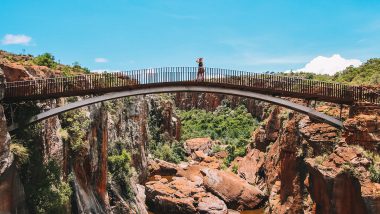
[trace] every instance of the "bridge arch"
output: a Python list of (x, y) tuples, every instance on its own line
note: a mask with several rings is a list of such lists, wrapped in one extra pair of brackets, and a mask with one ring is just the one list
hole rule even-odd
[[(326, 123), (340, 129), (343, 129), (343, 124), (340, 120), (317, 111), (309, 107), (297, 104), (287, 100), (255, 92), (233, 88), (229, 88), (217, 86), (201, 86), (175, 85), (173, 86), (159, 86), (147, 88), (139, 88), (118, 92), (109, 93), (99, 96), (90, 98), (72, 103), (52, 109), (34, 116), (28, 121), (21, 125), (25, 126), (71, 110), (97, 103), (99, 102), (111, 100), (124, 97), (141, 95), (163, 93), (188, 92), (203, 92), (224, 94), (250, 98), (263, 101), (288, 108), (306, 115), (321, 122)], [(19, 128), (16, 124), (8, 127), (8, 131), (13, 131)]]

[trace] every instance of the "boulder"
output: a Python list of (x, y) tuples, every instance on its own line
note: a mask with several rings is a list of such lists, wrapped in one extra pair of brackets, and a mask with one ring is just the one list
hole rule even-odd
[(212, 138), (193, 138), (195, 139), (190, 139), (185, 141), (184, 146), (186, 153), (192, 157), (192, 159), (193, 159), (197, 158), (197, 154), (196, 156), (195, 152), (200, 151), (207, 155), (209, 155), (211, 152), (212, 147), (214, 144), (214, 142), (210, 139)]
[(24, 66), (14, 63), (8, 63), (6, 64), (0, 64), (0, 67), (3, 71), (7, 82), (17, 81), (26, 80), (30, 80), (35, 78), (26, 70)]
[(208, 168), (205, 168), (200, 171), (203, 175), (203, 183), (207, 190), (208, 190), (223, 200), (230, 208), (242, 210), (245, 209), (253, 209), (258, 207), (265, 200), (266, 196), (262, 191), (255, 187), (251, 185), (246, 181), (236, 175), (232, 173)]
[(184, 177), (191, 181), (197, 183), (195, 184), (201, 185), (203, 182), (203, 175), (201, 174), (201, 170), (205, 168), (207, 168), (206, 167), (198, 165), (191, 165), (183, 169), (178, 170), (177, 174), (175, 175), (182, 177)]
[(234, 167), (236, 164), (237, 168), (237, 175), (242, 178), (246, 180), (249, 184), (256, 186), (261, 190), (266, 193), (265, 172), (264, 165), (265, 157), (265, 153), (264, 153), (257, 149), (251, 149), (245, 157), (241, 158), (240, 157), (236, 163), (232, 163), (230, 168)]
[(152, 175), (157, 175), (155, 174), (164, 175), (174, 175), (177, 173), (178, 167), (176, 164), (172, 163), (157, 159), (150, 159), (148, 162), (149, 173)]
[(225, 203), (217, 197), (210, 193), (206, 192), (204, 188), (184, 177), (174, 177), (172, 182), (167, 183), (163, 183), (160, 181), (153, 181), (146, 183), (146, 197), (147, 203), (150, 208), (155, 210), (156, 213), (174, 214), (181, 213), (198, 213), (221, 214), (227, 214), (227, 207)]

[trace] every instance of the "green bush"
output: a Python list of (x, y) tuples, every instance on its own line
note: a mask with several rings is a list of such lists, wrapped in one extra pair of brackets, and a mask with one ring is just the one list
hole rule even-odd
[(367, 85), (380, 84), (380, 58), (373, 58), (364, 63), (358, 67), (354, 67), (352, 66), (348, 67), (342, 71), (338, 72), (334, 76), (310, 73), (306, 71), (302, 72), (298, 72), (282, 73), (282, 75), (289, 76), (299, 77), (303, 78), (329, 82), (338, 82), (351, 84), (356, 85), (363, 85), (361, 84)]
[(108, 157), (108, 162), (109, 172), (110, 172), (112, 176), (112, 180), (113, 180), (118, 184), (119, 184), (122, 189), (121, 193), (122, 192), (126, 198), (132, 198), (133, 196), (133, 192), (130, 185), (130, 177), (132, 176), (131, 157), (129, 153), (127, 153), (126, 149), (122, 149), (120, 153), (118, 154), (114, 154)]
[(54, 68), (58, 65), (57, 64), (53, 55), (49, 53), (45, 53), (43, 54), (38, 56), (33, 59), (33, 62), (38, 65), (42, 66), (46, 66), (50, 68)]
[[(10, 150), (13, 154), (15, 157), (17, 166), (19, 167), (24, 164), (28, 162), (29, 160), (29, 150), (20, 143), (16, 142), (17, 143), (11, 143), (10, 146)], [(15, 141), (14, 139), (13, 141)]]
[(36, 160), (38, 162), (40, 161), (40, 157), (34, 156), (31, 164), (25, 168), (26, 172), (25, 170), (22, 174), (24, 182), (25, 194), (26, 192), (28, 206), (31, 213), (67, 213), (66, 207), (69, 205), (72, 192), (70, 186), (67, 182), (61, 181), (60, 167), (56, 162), (52, 160), (45, 164), (36, 164)]
[(185, 140), (198, 137), (212, 137), (213, 139), (217, 139), (227, 141), (231, 139), (241, 138), (246, 139), (250, 138), (252, 131), (257, 127), (258, 123), (252, 116), (248, 111), (245, 106), (242, 105), (234, 109), (224, 106), (220, 106), (216, 111), (212, 112), (208, 112), (204, 110), (197, 109), (193, 109), (189, 111), (177, 111), (181, 119), (182, 129), (182, 140)]
[(85, 147), (86, 143), (86, 135), (90, 122), (89, 118), (87, 116), (85, 111), (79, 109), (75, 110), (74, 110), (64, 113), (62, 117), (62, 128), (63, 128), (62, 132), (67, 132), (68, 134), (68, 140), (70, 144), (70, 148), (75, 152), (78, 152)]
[(90, 72), (91, 71), (87, 68), (85, 67), (83, 67), (78, 63), (80, 62), (74, 62), (72, 68), (74, 72), (81, 73), (89, 74)]
[(149, 131), (149, 150), (151, 154), (155, 157), (169, 162), (178, 163), (185, 159), (185, 153), (182, 142), (178, 142), (171, 137), (164, 129), (163, 131), (164, 117), (162, 114), (163, 110), (159, 103), (164, 102), (171, 102), (172, 97), (168, 95), (160, 95), (158, 101), (152, 99), (150, 105), (151, 103), (151, 109), (149, 113), (148, 123)]
[(238, 173), (238, 165), (234, 164), (232, 167), (232, 172), (236, 174)]
[[(242, 105), (234, 109), (227, 107), (227, 104), (226, 104), (219, 107), (213, 112), (208, 112), (204, 110), (194, 109), (187, 111), (179, 111), (178, 113), (181, 119), (182, 129), (182, 140), (185, 140), (198, 137), (210, 137), (213, 139), (221, 140), (223, 144), (227, 144), (226, 151), (229, 153), (225, 161), (225, 165), (227, 166), (237, 157), (246, 155), (246, 147), (249, 143), (249, 140), (253, 131), (257, 128), (258, 124), (257, 120), (253, 118), (246, 108), (246, 107)], [(215, 153), (221, 150), (221, 146), (215, 146), (212, 151)]]
[(374, 164), (373, 164), (369, 167), (370, 177), (371, 181), (373, 182), (380, 183), (380, 168), (378, 167)]
[(160, 145), (162, 146), (157, 147), (153, 154), (156, 158), (170, 162), (174, 163), (178, 163), (183, 160), (184, 160), (185, 154), (185, 152), (182, 145), (179, 143), (178, 142), (171, 144), (167, 143)]

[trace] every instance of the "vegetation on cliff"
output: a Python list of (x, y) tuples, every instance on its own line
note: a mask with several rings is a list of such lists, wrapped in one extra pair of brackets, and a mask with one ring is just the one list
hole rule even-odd
[(54, 73), (59, 73), (64, 76), (69, 76), (81, 74), (86, 73), (90, 73), (89, 69), (81, 65), (77, 62), (73, 62), (71, 66), (62, 64), (58, 62), (54, 56), (50, 53), (44, 53), (37, 56), (21, 54), (15, 54), (3, 51), (0, 50), (0, 63), (16, 63), (16, 64), (28, 67), (29, 66), (45, 66), (54, 71), (59, 71)]
[(337, 82), (355, 85), (380, 85), (380, 58), (373, 58), (364, 63), (360, 67), (355, 67), (351, 66), (342, 71), (338, 72), (334, 75), (322, 75), (313, 73), (303, 72), (298, 72), (282, 73), (283, 75), (292, 76), (296, 76), (301, 77), (307, 79), (311, 79), (330, 82)]
[[(62, 133), (68, 132), (67, 133), (70, 137), (66, 139), (69, 141), (70, 147), (74, 152), (78, 152), (85, 147), (87, 141), (85, 140), (86, 136), (87, 130), (90, 124), (90, 120), (89, 119), (84, 111), (80, 109), (76, 109), (76, 110), (69, 111), (63, 114), (62, 117)], [(65, 136), (64, 134), (63, 137)]]
[[(199, 109), (193, 109), (189, 111), (177, 111), (181, 119), (182, 127), (182, 140), (200, 137), (210, 137), (215, 140), (220, 140), (222, 143), (227, 145), (226, 150), (228, 152), (228, 156), (225, 161), (228, 166), (237, 156), (244, 156), (246, 153), (246, 148), (252, 133), (258, 125), (258, 121), (250, 114), (245, 106), (241, 105), (234, 109), (229, 107), (226, 104), (219, 107), (213, 112), (209, 112)], [(221, 149), (216, 147), (215, 151)]]
[[(120, 187), (121, 189), (121, 193), (127, 198), (132, 198), (133, 196), (133, 192), (131, 188), (130, 179), (132, 175), (133, 170), (131, 164), (131, 155), (121, 146), (117, 146), (117, 150), (116, 148), (111, 151), (111, 153), (108, 158), (108, 167), (111, 178), (111, 180), (115, 181)], [(120, 143), (116, 143), (116, 145), (123, 145)]]
[(61, 168), (55, 159), (45, 161), (42, 155), (40, 144), (41, 140), (41, 134), (42, 127), (38, 124), (34, 124), (25, 129), (19, 130), (13, 138), (17, 139), (12, 146), (14, 154), (20, 159), (19, 164), (21, 179), (24, 186), (28, 210), (32, 213), (66, 213), (65, 211), (69, 205), (72, 191), (68, 182), (62, 180)]
[(156, 98), (159, 100), (151, 100), (151, 108), (149, 112), (148, 124), (149, 130), (149, 149), (150, 153), (154, 155), (156, 158), (175, 163), (179, 163), (181, 161), (185, 159), (185, 152), (183, 148), (183, 142), (179, 142), (172, 137), (168, 132), (164, 130), (163, 124), (165, 123), (165, 117), (163, 114), (163, 110), (159, 103), (162, 102), (164, 103), (171, 102), (171, 96), (163, 95)]

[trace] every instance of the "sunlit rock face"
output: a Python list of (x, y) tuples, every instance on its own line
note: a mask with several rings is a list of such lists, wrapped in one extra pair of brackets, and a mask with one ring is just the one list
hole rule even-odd
[(307, 159), (306, 162), (308, 170), (310, 173), (307, 182), (307, 186), (312, 198), (316, 203), (316, 211), (322, 213), (327, 213), (331, 212), (338, 213), (347, 213), (351, 212), (356, 213), (377, 213), (378, 209), (378, 204), (374, 206), (380, 200), (380, 185), (376, 183), (372, 183), (369, 179), (370, 176), (368, 170), (371, 160), (361, 154), (363, 151), (354, 147), (340, 146), (335, 149), (333, 153), (328, 156), (323, 160), (313, 159)]
[(175, 98), (175, 105), (179, 108), (185, 110), (189, 110), (195, 108), (203, 109), (208, 111), (212, 111), (216, 110), (216, 108), (224, 103), (232, 107), (235, 107), (244, 104), (247, 108), (250, 113), (255, 117), (261, 120), (267, 117), (266, 112), (270, 105), (267, 103), (251, 99), (243, 98), (235, 96), (208, 93), (186, 92), (182, 92), (180, 93), (176, 93)]
[(350, 117), (344, 122), (344, 126), (347, 131), (344, 134), (345, 139), (347, 144), (355, 145), (359, 145), (368, 150), (373, 151), (380, 152), (380, 110), (378, 106), (369, 104), (357, 104), (352, 107), (350, 111)]
[(227, 214), (227, 206), (223, 201), (214, 195), (206, 191), (203, 187), (196, 183), (191, 181), (184, 177), (175, 177), (170, 182), (164, 178), (157, 181), (151, 181), (146, 184), (146, 194), (148, 205), (158, 213), (166, 214), (187, 213), (198, 213), (221, 214)]
[[(0, 105), (0, 202), (0, 213), (27, 213), (25, 201), (24, 188), (22, 184), (14, 161), (14, 157), (10, 150), (11, 139), (10, 135), (7, 130), (7, 123), (4, 112), (4, 109), (2, 105)], [(3, 87), (4, 85), (0, 83), (0, 96), (1, 94), (0, 101), (2, 98), (4, 88)], [(3, 72), (0, 67), (0, 78), (4, 79)]]

